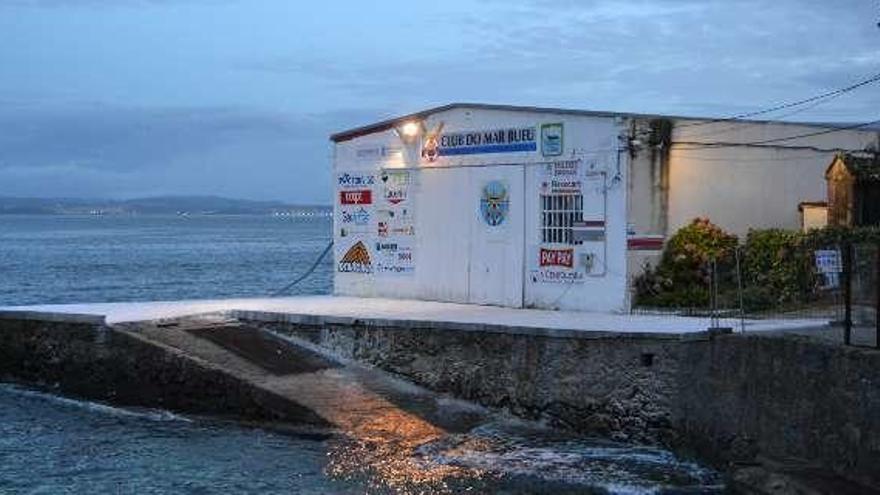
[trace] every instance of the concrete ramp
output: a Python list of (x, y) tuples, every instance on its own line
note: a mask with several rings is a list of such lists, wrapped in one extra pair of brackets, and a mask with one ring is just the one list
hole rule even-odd
[(412, 456), (418, 447), (443, 439), (447, 435), (467, 432), (489, 418), (483, 408), (432, 393), (364, 365), (335, 358), (303, 341), (274, 334), (266, 330), (240, 322), (219, 317), (203, 317), (169, 321), (119, 325), (116, 330), (133, 334), (159, 345), (176, 349), (193, 360), (218, 368), (244, 382), (310, 410), (342, 433), (332, 456), (330, 469), (343, 473), (355, 472), (367, 465), (385, 480), (396, 476), (444, 479), (473, 471), (465, 468), (437, 465), (428, 467)]

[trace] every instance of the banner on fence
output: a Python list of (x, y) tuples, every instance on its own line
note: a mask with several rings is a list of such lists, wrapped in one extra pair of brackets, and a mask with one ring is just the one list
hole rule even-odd
[(842, 268), (841, 254), (839, 250), (836, 249), (832, 250), (815, 250), (815, 259), (817, 271), (823, 275), (824, 282), (821, 288), (830, 289), (834, 289), (840, 287), (840, 275)]

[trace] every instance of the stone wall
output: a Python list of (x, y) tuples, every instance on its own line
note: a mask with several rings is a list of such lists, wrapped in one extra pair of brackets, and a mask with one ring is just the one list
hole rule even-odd
[(615, 438), (663, 444), (693, 453), (727, 467), (760, 463), (798, 465), (880, 488), (880, 351), (848, 348), (793, 335), (701, 335), (688, 337), (614, 334), (559, 334), (543, 331), (480, 331), (464, 328), (427, 328), (423, 323), (407, 326), (361, 323), (266, 323), (271, 329), (311, 341), (347, 358), (359, 360), (405, 377), (428, 388), (493, 407), (504, 408), (523, 418), (543, 420), (587, 434), (609, 435)]
[(24, 382), (80, 397), (122, 405), (161, 408), (177, 411), (263, 421), (282, 421), (325, 425), (324, 421), (310, 411), (288, 400), (235, 378), (219, 369), (193, 359), (173, 349), (142, 339), (133, 331), (126, 331), (92, 323), (14, 319), (0, 319), (0, 380)]
[(675, 437), (674, 421), (678, 390), (677, 377), (679, 372), (678, 337), (606, 334), (588, 338), (568, 338), (532, 334), (406, 327), (335, 324), (323, 325), (278, 324), (269, 326), (274, 330), (304, 339), (328, 349), (345, 358), (361, 361), (402, 376), (432, 390), (449, 394), (487, 406), (506, 409), (518, 416), (578, 430), (630, 441), (671, 443)]
[(776, 462), (815, 465), (861, 483), (880, 487), (880, 351), (847, 347), (799, 336), (729, 335), (698, 344), (683, 346), (677, 426), (683, 440), (703, 455), (727, 463), (747, 463), (768, 459)]

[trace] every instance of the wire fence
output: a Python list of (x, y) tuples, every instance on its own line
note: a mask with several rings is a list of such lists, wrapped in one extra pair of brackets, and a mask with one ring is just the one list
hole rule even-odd
[(818, 336), (853, 345), (880, 347), (880, 323), (877, 316), (880, 311), (880, 245), (860, 244), (785, 247), (769, 256), (747, 256), (741, 245), (720, 258), (711, 258), (695, 263), (674, 278), (655, 275), (643, 278), (636, 285), (637, 298), (631, 312), (640, 314), (699, 317), (706, 318), (708, 328), (728, 328), (734, 331), (746, 332), (750, 329), (777, 329)]

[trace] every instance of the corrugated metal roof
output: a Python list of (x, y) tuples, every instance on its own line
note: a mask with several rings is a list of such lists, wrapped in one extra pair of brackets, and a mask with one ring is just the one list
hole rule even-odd
[[(354, 128), (330, 135), (330, 139), (336, 143), (346, 141), (358, 137), (388, 130), (405, 121), (426, 119), (430, 115), (453, 109), (464, 108), (487, 110), (516, 111), (523, 112), (602, 117), (614, 117), (656, 119), (660, 118), (680, 120), (731, 122), (765, 123), (784, 124), (825, 128), (848, 127), (851, 123), (788, 122), (769, 120), (751, 120), (718, 118), (635, 113), (570, 109), (547, 107), (523, 106), (477, 103), (453, 103), (439, 106), (414, 113), (396, 117), (368, 125)], [(865, 130), (880, 130), (872, 127), (866, 127)]]

